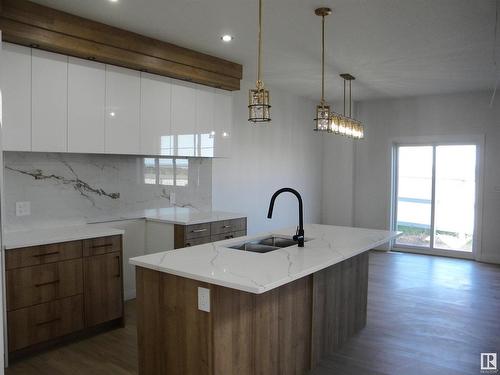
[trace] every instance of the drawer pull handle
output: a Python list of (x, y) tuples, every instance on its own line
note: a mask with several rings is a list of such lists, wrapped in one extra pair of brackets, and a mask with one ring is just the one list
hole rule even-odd
[(97, 245), (93, 245), (92, 248), (99, 248), (110, 247), (114, 245), (112, 243), (108, 243), (108, 244)]
[(228, 229), (226, 228), (231, 228), (231, 225), (225, 225), (221, 228)]
[(197, 229), (190, 231), (193, 233), (199, 233), (207, 231), (207, 228), (202, 228), (204, 229)]
[(54, 251), (56, 252), (52, 252), (41, 254), (36, 254), (32, 256), (34, 257), (41, 257), (54, 255), (58, 255), (59, 253), (59, 251)]
[(57, 322), (61, 320), (61, 318), (54, 318), (56, 319), (52, 319), (47, 321), (36, 323), (36, 327), (37, 326), (45, 325)]
[(59, 280), (56, 280), (48, 282), (40, 283), (35, 284), (35, 287), (40, 287), (48, 285), (57, 284), (61, 281)]
[(114, 276), (117, 278), (121, 278), (121, 267), (120, 256), (118, 256), (114, 257), (116, 258), (118, 266), (118, 274)]

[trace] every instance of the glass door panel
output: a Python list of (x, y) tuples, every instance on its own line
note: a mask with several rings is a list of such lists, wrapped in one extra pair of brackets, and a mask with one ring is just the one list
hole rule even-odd
[(397, 240), (396, 244), (411, 246), (426, 247), (430, 247), (431, 242), (433, 179), (433, 146), (398, 146), (397, 165), (397, 195), (396, 230), (404, 232)]
[(436, 148), (435, 217), (433, 248), (466, 251), (471, 252), (473, 239), (475, 215), (476, 177), (476, 145), (443, 145)]

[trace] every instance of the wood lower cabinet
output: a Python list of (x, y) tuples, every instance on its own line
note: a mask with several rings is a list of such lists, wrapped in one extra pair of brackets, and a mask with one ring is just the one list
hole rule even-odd
[(101, 323), (119, 318), (123, 316), (122, 270), (122, 257), (120, 251), (106, 254), (88, 257), (84, 259), (85, 289), (85, 320), (87, 326), (93, 326)]
[(175, 249), (193, 246), (238, 237), (247, 235), (247, 219), (244, 217), (235, 219), (212, 222), (189, 225), (175, 225), (174, 232), (174, 245)]
[(106, 328), (110, 326), (123, 325), (123, 290), (122, 257), (122, 235), (84, 240), (6, 250), (6, 290), (9, 355), (11, 359), (36, 351), (69, 335), (85, 334), (87, 329)]

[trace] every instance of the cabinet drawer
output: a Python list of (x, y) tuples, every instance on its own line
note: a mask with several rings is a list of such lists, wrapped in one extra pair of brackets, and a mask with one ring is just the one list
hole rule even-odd
[(68, 242), (14, 249), (10, 249), (6, 251), (5, 260), (7, 270), (23, 267), (43, 264), (78, 258), (82, 257), (82, 241), (73, 241)]
[(27, 267), (6, 271), (7, 293), (7, 310), (9, 311), (66, 297), (82, 293), (83, 291), (83, 271), (82, 258), (73, 260), (30, 267)]
[(246, 235), (246, 231), (238, 231), (236, 232), (232, 232), (219, 234), (213, 235), (211, 237), (211, 242), (219, 241), (229, 239), (240, 237)]
[(122, 235), (117, 235), (115, 236), (110, 236), (91, 239), (85, 240), (83, 242), (83, 256), (91, 256), (104, 254), (119, 251), (121, 251), (122, 247)]
[(236, 219), (220, 221), (215, 222), (211, 223), (211, 234), (213, 235), (225, 233), (241, 231), (246, 229), (246, 218), (239, 218), (241, 219)]
[(8, 312), (8, 333), (9, 351), (11, 352), (48, 340), (62, 336), (83, 329), (83, 300), (82, 295), (78, 295), (14, 311)]
[(209, 223), (205, 223), (201, 224), (189, 225), (185, 227), (185, 236), (186, 240), (188, 239), (192, 239), (210, 236), (211, 232), (211, 224)]
[(184, 245), (184, 247), (189, 247), (203, 244), (212, 242), (211, 237), (200, 237), (202, 238), (187, 239)]

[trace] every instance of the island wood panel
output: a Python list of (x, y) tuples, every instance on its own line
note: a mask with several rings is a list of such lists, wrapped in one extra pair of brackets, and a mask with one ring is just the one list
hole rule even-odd
[(0, 27), (5, 41), (32, 46), (36, 45), (40, 48), (82, 58), (90, 58), (103, 62), (199, 83), (229, 90), (239, 90), (242, 73), (242, 65), (184, 48), (63, 12), (52, 8), (22, 0), (0, 0)]
[[(258, 375), (305, 375), (326, 355), (338, 350), (348, 339), (366, 324), (367, 283), (368, 279), (368, 253), (365, 253), (262, 294), (249, 293), (137, 267), (137, 299), (138, 319), (139, 367), (141, 375), (180, 374), (214, 375), (219, 374)], [(198, 311), (197, 290), (199, 286), (211, 289), (211, 313)]]
[(313, 277), (313, 302), (311, 364), (313, 368), (322, 358), (333, 353), (339, 349), (356, 333), (366, 325), (368, 282), (368, 251), (357, 256), (315, 273)]
[(198, 287), (209, 288), (208, 284), (147, 269), (137, 267), (137, 304), (139, 356), (139, 374), (144, 375), (212, 375), (212, 361), (211, 351), (212, 346), (210, 314), (199, 310), (197, 300)]

